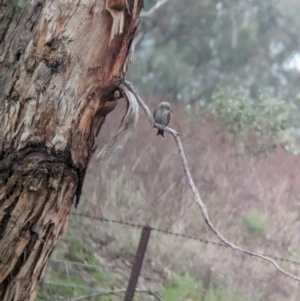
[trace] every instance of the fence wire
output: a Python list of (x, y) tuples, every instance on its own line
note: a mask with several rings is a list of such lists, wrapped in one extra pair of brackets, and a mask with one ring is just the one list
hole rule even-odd
[[(186, 234), (178, 233), (158, 228), (148, 225), (146, 225), (150, 227), (152, 231), (154, 231), (168, 235), (179, 237), (200, 242), (204, 244), (208, 244), (213, 245), (217, 247), (224, 247), (229, 249), (235, 252), (235, 250), (231, 249), (226, 245), (223, 243), (218, 242), (205, 239), (188, 235)], [(73, 215), (98, 221), (103, 222), (118, 224), (139, 229), (142, 229), (144, 225), (125, 221), (123, 221), (112, 219), (85, 214), (72, 212), (71, 214)], [(258, 252), (261, 254), (265, 256), (267, 256), (275, 260), (300, 265), (300, 262), (286, 258), (272, 255), (262, 252)]]
[[(215, 241), (193, 236), (183, 233), (179, 233), (147, 225), (151, 230), (153, 242), (146, 254), (138, 284), (133, 301), (191, 300), (196, 301), (226, 300), (236, 301), (269, 300), (296, 300), (299, 294), (293, 283), (289, 283), (268, 266), (261, 270), (262, 265), (240, 253), (219, 258), (218, 248), (222, 248), (228, 252), (235, 252), (222, 243)], [(46, 274), (41, 283), (37, 301), (119, 301), (124, 300), (133, 260), (133, 256), (122, 249), (122, 244), (126, 243), (126, 238), (122, 241), (117, 241), (119, 247), (114, 247), (120, 254), (113, 258), (104, 259), (110, 256), (111, 248), (107, 246), (101, 246), (101, 260), (95, 261), (90, 259), (84, 250), (85, 237), (77, 237), (75, 228), (75, 238), (79, 241), (83, 241), (83, 246), (70, 243), (74, 237), (67, 237), (58, 244), (57, 249), (61, 248), (58, 258), (55, 253), (50, 259)], [(155, 247), (165, 240), (161, 235), (165, 235), (190, 241), (190, 247), (194, 248), (197, 257), (191, 259), (192, 264), (186, 269), (195, 269), (203, 274), (201, 281), (193, 281), (191, 277), (182, 274), (178, 279), (168, 274), (174, 267), (164, 267), (165, 260), (155, 258)], [(115, 231), (119, 238), (126, 232), (131, 237), (137, 238), (145, 225), (128, 221), (112, 219), (88, 214), (72, 212), (73, 215), (81, 219), (86, 219), (106, 224), (105, 228), (101, 228), (103, 233)], [(276, 260), (299, 266), (300, 262), (280, 256), (265, 255)], [(174, 256), (173, 261), (178, 264), (176, 254), (184, 251), (188, 244), (177, 241), (180, 249), (173, 249)], [(166, 284), (161, 281), (168, 278), (172, 280), (162, 296), (161, 289)], [(151, 264), (158, 259), (159, 268), (154, 274)], [(239, 274), (240, 278), (231, 279), (227, 273), (228, 269), (231, 269), (231, 274)], [(201, 260), (210, 268), (206, 270), (198, 267)], [(237, 300), (235, 294), (238, 287), (243, 287)], [(198, 243), (204, 246), (204, 253), (199, 252)], [(119, 227), (128, 228), (125, 232), (118, 233)], [(137, 247), (137, 241), (133, 239), (132, 251)], [(73, 249), (77, 250), (77, 258), (72, 255)], [(161, 276), (165, 271), (169, 276)], [(257, 295), (250, 295), (256, 290)], [(234, 289), (229, 291), (226, 286)], [(280, 282), (280, 291), (277, 287)], [(259, 291), (257, 284), (261, 285)], [(288, 295), (287, 299), (281, 297)], [(249, 263), (253, 266), (249, 268)], [(248, 286), (248, 290), (243, 289)]]

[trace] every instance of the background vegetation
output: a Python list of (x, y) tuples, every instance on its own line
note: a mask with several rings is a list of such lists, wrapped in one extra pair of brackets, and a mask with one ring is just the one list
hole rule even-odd
[[(296, 155), (299, 149), (299, 43), (300, 21), (298, 14), (300, 7), (299, 1), (256, 0), (190, 1), (171, 0), (149, 17), (141, 18), (141, 28), (137, 35), (134, 61), (128, 76), (152, 110), (162, 100), (170, 101), (175, 110), (170, 125), (180, 132), (193, 176), (213, 222), (224, 235), (233, 242), (249, 249), (293, 260), (300, 260), (299, 233), (300, 158)], [(86, 176), (79, 212), (150, 225), (211, 240), (215, 239), (204, 223), (186, 182), (174, 142), (170, 136), (160, 139), (142, 114), (132, 140), (108, 165), (100, 166), (93, 158)], [(277, 273), (271, 265), (253, 258), (246, 257), (223, 248), (153, 233), (139, 282), (139, 288), (150, 288), (159, 292), (164, 300), (205, 300), (276, 300), (280, 301), (295, 300), (300, 297), (297, 283)], [(64, 299), (87, 294), (86, 287), (108, 289), (125, 288), (140, 232), (119, 225), (100, 223), (72, 216), (68, 233), (51, 259), (83, 263), (80, 265), (50, 261), (38, 299), (43, 300)], [(120, 117), (126, 108), (121, 100), (115, 111), (110, 114), (100, 134), (98, 145), (99, 149), (117, 131)], [(282, 266), (296, 275), (300, 266), (283, 261)], [(153, 6), (155, 1), (147, 0), (145, 10)], [(64, 283), (68, 286), (55, 286), (48, 283)], [(116, 297), (105, 298), (98, 300), (120, 300)]]

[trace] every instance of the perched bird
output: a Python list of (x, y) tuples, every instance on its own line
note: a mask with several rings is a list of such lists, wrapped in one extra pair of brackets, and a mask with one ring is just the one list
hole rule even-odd
[[(166, 126), (169, 124), (170, 120), (170, 112), (173, 111), (171, 108), (170, 104), (167, 102), (162, 102), (156, 107), (153, 113), (153, 115), (155, 122), (161, 125)], [(164, 131), (160, 129), (158, 129), (157, 136), (160, 135), (163, 137), (164, 137)]]

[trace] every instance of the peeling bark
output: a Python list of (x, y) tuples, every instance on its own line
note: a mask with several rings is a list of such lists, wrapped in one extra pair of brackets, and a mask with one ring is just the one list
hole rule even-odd
[[(94, 141), (108, 113), (112, 111), (117, 103), (113, 96), (118, 82), (126, 73), (131, 44), (137, 25), (136, 18), (142, 7), (142, 0), (110, 1), (87, 0), (83, 1), (66, 1), (58, 0), (46, 1), (32, 0), (22, 9), (0, 6), (0, 299), (5, 301), (18, 300), (33, 300), (36, 294), (38, 284), (48, 259), (56, 244), (65, 231), (72, 206), (74, 197), (79, 197), (85, 172), (93, 151)], [(114, 15), (122, 16), (123, 29), (117, 31), (111, 37), (111, 30), (116, 21)]]

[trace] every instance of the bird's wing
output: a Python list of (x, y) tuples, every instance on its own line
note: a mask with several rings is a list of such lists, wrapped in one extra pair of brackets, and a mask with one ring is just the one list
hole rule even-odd
[(153, 114), (154, 120), (157, 113), (158, 107), (157, 106), (153, 112)]
[(166, 127), (169, 123), (170, 121), (170, 112), (168, 112), (167, 116), (167, 120)]

